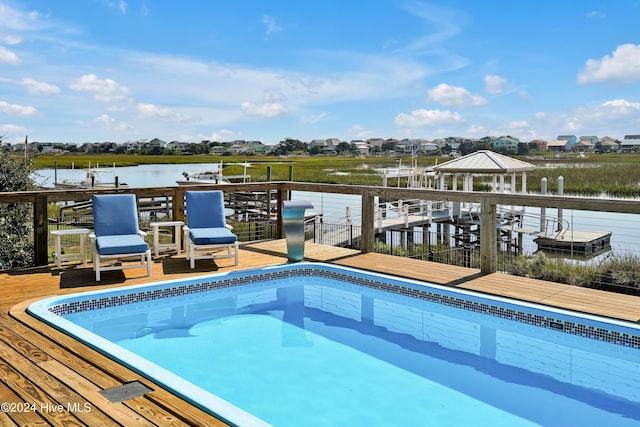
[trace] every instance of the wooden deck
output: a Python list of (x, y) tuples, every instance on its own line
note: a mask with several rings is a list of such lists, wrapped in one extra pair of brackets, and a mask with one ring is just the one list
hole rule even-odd
[[(29, 302), (47, 296), (185, 277), (200, 274), (281, 264), (286, 263), (286, 243), (282, 240), (245, 244), (240, 251), (240, 267), (230, 267), (231, 260), (218, 260), (217, 264), (199, 259), (195, 270), (190, 270), (185, 258), (164, 258), (154, 262), (152, 278), (144, 277), (145, 269), (105, 272), (102, 282), (95, 284), (92, 268), (75, 265), (64, 267), (59, 271), (52, 267), (0, 274), (0, 403), (10, 406), (0, 411), (0, 426), (58, 425), (71, 426), (155, 425), (166, 426), (200, 425), (205, 426), (226, 425), (204, 411), (191, 405), (138, 374), (34, 319), (24, 312)], [(372, 253), (364, 254), (352, 250), (312, 244), (306, 244), (306, 260), (326, 262), (493, 294), (636, 322), (640, 321), (640, 297), (635, 297), (500, 274), (481, 275), (479, 270), (469, 269)], [(153, 391), (116, 404), (103, 396), (100, 391), (136, 381)]]

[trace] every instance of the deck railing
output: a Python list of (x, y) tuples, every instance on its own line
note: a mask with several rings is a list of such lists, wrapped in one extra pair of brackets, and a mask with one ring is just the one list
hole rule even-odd
[[(92, 194), (133, 193), (139, 198), (164, 198), (170, 201), (171, 220), (185, 220), (185, 191), (219, 189), (226, 193), (259, 192), (271, 192), (276, 194), (276, 203), (270, 210), (275, 216), (275, 238), (283, 237), (280, 205), (291, 197), (292, 192), (309, 192), (327, 195), (357, 195), (360, 199), (359, 249), (363, 252), (373, 252), (376, 236), (376, 200), (421, 200), (441, 203), (452, 202), (465, 205), (472, 204), (480, 207), (475, 209), (479, 229), (480, 267), (483, 273), (496, 272), (499, 248), (498, 241), (499, 206), (518, 206), (539, 208), (543, 211), (547, 208), (570, 211), (609, 212), (635, 215), (640, 214), (640, 203), (635, 200), (524, 194), (471, 192), (425, 189), (416, 189), (293, 182), (278, 182), (252, 183), (196, 187), (159, 187), (100, 189), (50, 190), (14, 193), (0, 193), (0, 204), (29, 203), (33, 208), (33, 239), (36, 266), (49, 264), (48, 244), (49, 230), (48, 206), (53, 203), (89, 201)], [(625, 227), (634, 229), (636, 233), (640, 227), (640, 222), (634, 217)]]

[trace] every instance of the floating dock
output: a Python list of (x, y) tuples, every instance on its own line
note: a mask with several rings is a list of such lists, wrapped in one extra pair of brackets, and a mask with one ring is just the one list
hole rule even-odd
[(568, 229), (560, 231), (547, 235), (540, 235), (533, 240), (538, 246), (539, 250), (565, 254), (571, 253), (587, 257), (594, 256), (607, 251), (611, 249), (610, 241), (612, 232), (592, 231), (581, 231)]

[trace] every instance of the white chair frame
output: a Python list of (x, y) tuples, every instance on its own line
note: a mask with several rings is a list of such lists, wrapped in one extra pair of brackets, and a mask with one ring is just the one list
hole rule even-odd
[[(195, 269), (195, 259), (209, 259), (216, 260), (214, 259), (234, 258), (234, 266), (238, 266), (238, 262), (239, 243), (237, 239), (234, 243), (197, 245), (191, 239), (189, 235), (189, 226), (183, 226), (184, 236), (184, 240), (186, 248), (186, 259), (190, 261), (190, 268)], [(212, 251), (217, 249), (227, 248), (227, 255), (214, 254)], [(206, 251), (205, 254), (198, 255), (195, 251)], [(231, 226), (227, 224), (226, 226), (229, 230), (233, 230)]]
[[(91, 232), (90, 237), (93, 250), (93, 266), (96, 276), (96, 281), (100, 281), (102, 271), (122, 270), (135, 268), (146, 267), (148, 277), (152, 276), (152, 265), (151, 250), (150, 248), (144, 252), (135, 253), (104, 255), (100, 255), (97, 249), (96, 242), (96, 234)], [(104, 266), (100, 265), (103, 260), (114, 260), (137, 257), (140, 256), (140, 262), (135, 264)], [(139, 235), (144, 238), (147, 234), (145, 232), (139, 231)]]

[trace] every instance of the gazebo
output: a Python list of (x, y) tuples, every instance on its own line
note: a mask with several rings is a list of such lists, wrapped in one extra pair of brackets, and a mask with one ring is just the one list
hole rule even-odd
[[(457, 190), (457, 180), (459, 176), (463, 176), (463, 191), (473, 191), (473, 175), (491, 175), (493, 178), (493, 191), (504, 192), (505, 190), (504, 180), (506, 175), (511, 175), (511, 181), (510, 192), (517, 192), (516, 183), (516, 176), (520, 172), (522, 185), (521, 192), (526, 194), (526, 172), (536, 169), (534, 165), (511, 157), (488, 150), (479, 150), (479, 151), (460, 157), (433, 167), (433, 170), (445, 176), (452, 175), (453, 185), (452, 189)], [(444, 178), (440, 182), (443, 187), (444, 184)]]

